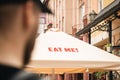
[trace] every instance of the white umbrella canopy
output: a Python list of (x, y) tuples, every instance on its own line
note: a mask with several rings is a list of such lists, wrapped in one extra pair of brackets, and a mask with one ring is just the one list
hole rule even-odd
[(85, 69), (93, 68), (99, 69), (97, 68), (108, 68), (118, 66), (120, 66), (120, 57), (118, 57), (105, 51), (91, 45), (76, 38), (72, 37), (72, 36), (60, 31), (56, 30), (49, 30), (51, 31), (47, 31), (47, 32), (40, 35), (38, 37), (36, 40), (35, 49), (34, 47), (33, 53), (30, 64), (29, 63), (28, 67), (37, 68), (87, 68)]

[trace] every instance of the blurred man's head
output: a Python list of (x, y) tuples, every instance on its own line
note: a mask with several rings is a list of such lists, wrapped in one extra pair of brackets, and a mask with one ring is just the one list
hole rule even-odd
[[(12, 43), (13, 40), (16, 44), (18, 43), (21, 47), (22, 45), (23, 49), (20, 49), (24, 51), (23, 58), (24, 59), (23, 62), (23, 66), (27, 64), (29, 61), (29, 60), (31, 53), (32, 49), (33, 49), (36, 36), (39, 22), (38, 23), (40, 13), (42, 12), (46, 12), (51, 13), (51, 11), (44, 5), (38, 0), (1, 0), (0, 3), (0, 41), (7, 39)], [(16, 46), (17, 48), (17, 45), (13, 45)]]
[(50, 23), (49, 23), (47, 27), (48, 29), (52, 28), (52, 25), (54, 24)]

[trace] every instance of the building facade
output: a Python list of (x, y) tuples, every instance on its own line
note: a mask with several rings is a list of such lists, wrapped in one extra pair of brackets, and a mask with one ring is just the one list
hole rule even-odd
[[(106, 31), (99, 30), (94, 32), (90, 35), (92, 35), (91, 40), (91, 44), (92, 44), (100, 48), (104, 48), (103, 47), (108, 41), (108, 32)], [(110, 1), (106, 0), (99, 0), (98, 4), (99, 2), (98, 9), (98, 13), (106, 7), (115, 0), (108, 0)], [(98, 25), (102, 23), (102, 22), (98, 24)], [(100, 5), (101, 5), (101, 6), (100, 7)], [(103, 22), (104, 23), (104, 20)]]
[(47, 14), (46, 21), (47, 24), (52, 23), (53, 25), (53, 27), (58, 28), (63, 31), (65, 31), (66, 28), (65, 27), (66, 23), (65, 25), (65, 17), (66, 19), (65, 14), (65, 0), (50, 0), (50, 5), (49, 5), (51, 9), (54, 14), (55, 15), (51, 15)]
[[(82, 17), (85, 13), (84, 5), (82, 8), (80, 8), (79, 3), (80, 5), (80, 0), (50, 0), (50, 6), (52, 10), (55, 15), (47, 15), (47, 23), (48, 23), (52, 22), (54, 26), (54, 27), (58, 28), (63, 31), (69, 34), (73, 34), (74, 35), (76, 31), (77, 30), (81, 27), (79, 26), (83, 26), (83, 23), (79, 22), (81, 21), (79, 20), (83, 18), (79, 16), (82, 15)], [(81, 11), (79, 10), (81, 9)]]
[[(119, 48), (120, 44), (120, 27), (119, 22), (120, 24), (120, 18), (119, 17), (116, 17), (112, 22), (111, 27), (112, 25), (112, 33), (111, 31), (112, 35), (111, 39), (112, 37), (112, 41), (111, 45), (109, 45), (110, 46), (113, 46), (112, 53), (117, 55), (120, 56), (120, 46)], [(105, 30), (100, 30), (96, 31), (93, 33), (92, 34), (91, 40), (92, 38), (91, 42), (92, 44), (102, 49), (107, 50), (106, 47), (107, 46), (108, 46), (109, 42), (109, 37), (110, 39), (109, 32)], [(114, 0), (108, 0), (110, 1), (106, 0), (103, 0), (102, 5), (103, 9), (112, 3)], [(101, 24), (100, 25), (106, 21), (104, 19), (102, 22), (97, 25)], [(118, 16), (119, 16), (120, 12), (118, 10), (117, 14), (118, 12)], [(114, 46), (119, 46), (115, 48), (114, 47)], [(113, 17), (111, 16), (111, 18), (115, 18)]]
[[(81, 35), (90, 34), (90, 36), (88, 36), (91, 41), (91, 44), (107, 51), (113, 54), (120, 56), (120, 25), (119, 27), (120, 19), (120, 9), (119, 5), (120, 1), (118, 0), (96, 0), (98, 4), (98, 10), (96, 11), (98, 14), (95, 19), (91, 22), (88, 22), (88, 24), (83, 29), (78, 31), (76, 34), (78, 37), (78, 35), (80, 36)], [(116, 73), (112, 74), (111, 72), (108, 74), (113, 76)], [(94, 0), (90, 0), (88, 1), (92, 1)], [(111, 80), (112, 80), (111, 76), (110, 79)], [(88, 31), (91, 30), (90, 32)]]
[[(106, 7), (111, 4), (114, 0), (50, 0), (50, 5), (52, 10), (55, 15), (49, 15), (47, 14), (46, 18), (46, 22), (47, 24), (52, 23), (53, 23), (53, 27), (59, 28), (61, 30), (65, 32), (74, 36), (75, 36), (75, 33), (81, 30), (89, 24), (92, 20), (92, 16), (89, 15), (93, 12), (93, 11), (98, 14)], [(105, 28), (102, 29), (104, 30), (100, 30), (94, 31), (94, 28), (90, 29), (94, 32), (91, 33), (91, 44), (98, 47), (102, 49), (105, 49), (105, 47), (109, 42), (109, 34)], [(120, 26), (119, 28), (120, 19), (119, 18), (115, 19), (112, 23), (112, 46), (116, 46), (120, 45)], [(86, 42), (89, 42), (89, 37), (88, 33), (87, 33), (77, 36), (80, 40), (81, 39)], [(118, 49), (114, 49), (116, 50), (113, 50), (115, 54), (116, 54), (120, 55), (120, 50)], [(105, 22), (104, 20), (97, 25), (99, 25), (103, 24)], [(119, 11), (118, 15), (120, 13)], [(75, 73), (74, 76), (76, 76)], [(68, 77), (65, 78), (68, 79)], [(73, 76), (72, 74), (71, 76)], [(85, 80), (87, 80), (86, 78)]]

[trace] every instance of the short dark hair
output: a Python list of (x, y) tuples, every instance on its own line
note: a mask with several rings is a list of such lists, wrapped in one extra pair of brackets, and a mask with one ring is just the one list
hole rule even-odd
[(49, 22), (48, 26), (52, 26), (54, 24), (50, 23)]
[[(50, 1), (48, 0), (44, 0), (43, 4), (41, 1), (42, 0), (31, 0), (32, 1), (36, 3), (39, 7), (43, 13), (47, 13), (52, 14), (52, 12), (48, 7), (48, 5), (45, 5)], [(4, 5), (13, 4), (22, 4), (28, 1), (30, 0), (27, 0), (0, 0), (0, 5)]]

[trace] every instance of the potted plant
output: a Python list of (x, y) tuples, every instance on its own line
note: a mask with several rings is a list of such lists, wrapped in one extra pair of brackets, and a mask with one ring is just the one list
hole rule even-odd
[(95, 72), (94, 75), (96, 76), (97, 80), (100, 80), (103, 76), (104, 75), (107, 73), (104, 71), (100, 71), (102, 72)]
[(106, 51), (110, 52), (111, 50), (111, 48), (112, 44), (108, 43), (105, 45)]

